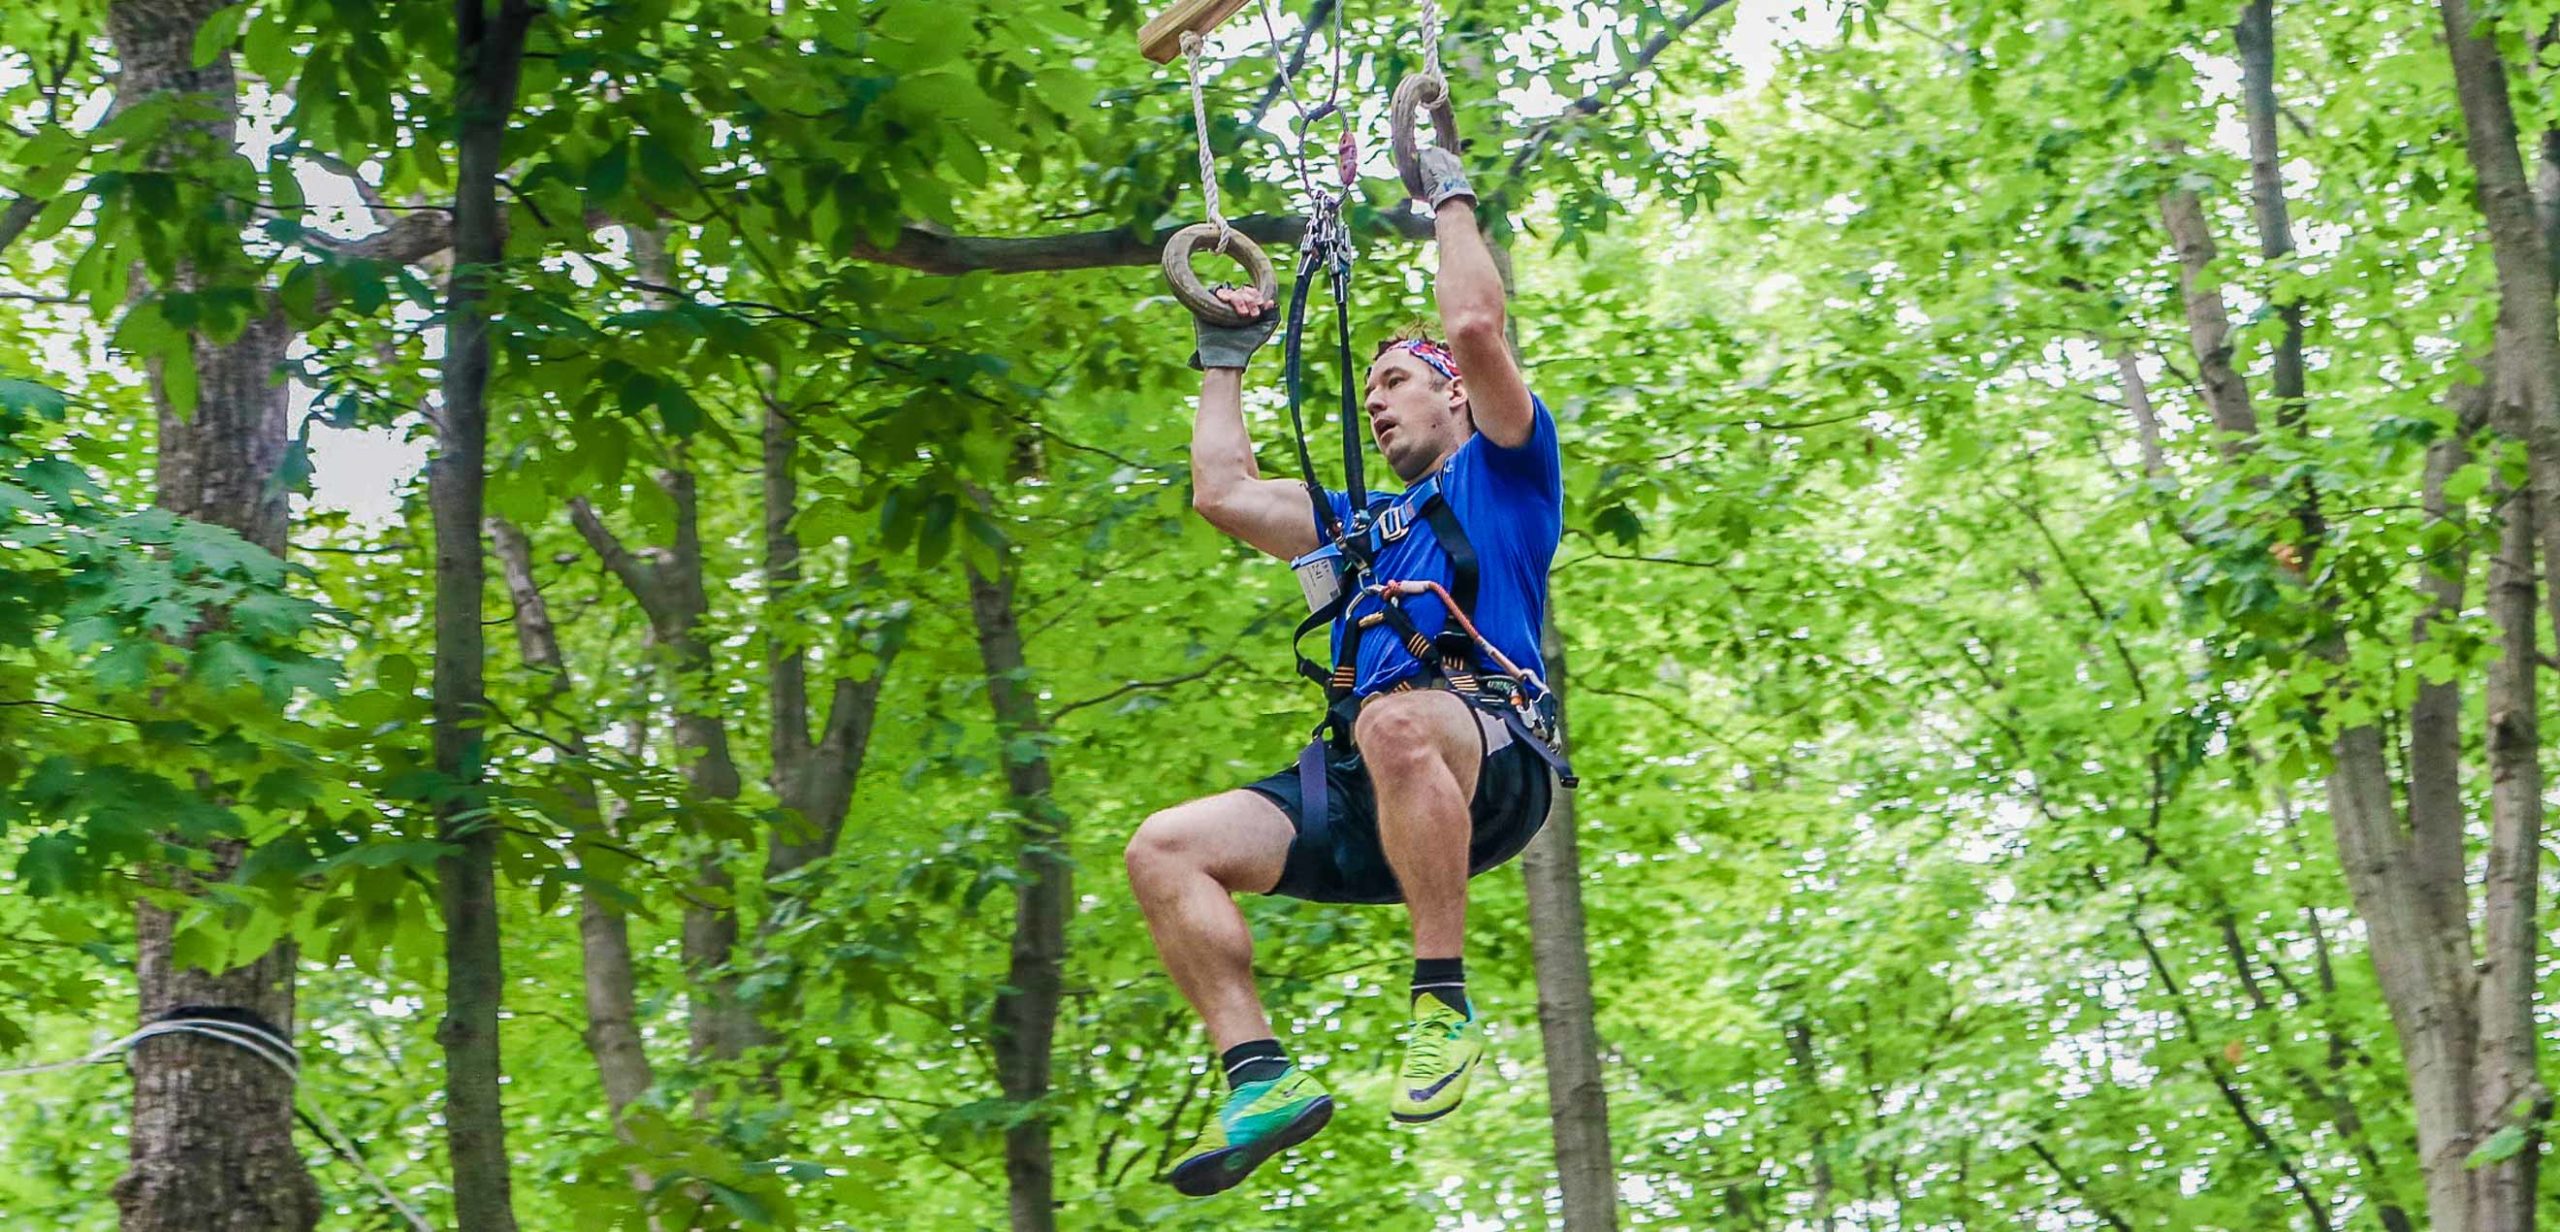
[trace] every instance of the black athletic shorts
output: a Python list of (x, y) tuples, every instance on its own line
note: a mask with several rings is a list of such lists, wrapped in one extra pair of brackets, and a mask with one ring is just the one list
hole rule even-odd
[[(1375, 793), (1357, 749), (1327, 757), (1326, 816), (1307, 818), (1297, 763), (1245, 787), (1276, 802), (1288, 817), (1295, 832), (1279, 882), (1269, 893), (1308, 901), (1377, 904), (1402, 902), (1404, 897), (1385, 856), (1379, 835)], [(1518, 854), (1544, 825), (1556, 788), (1551, 770), (1538, 753), (1506, 732), (1496, 725), (1487, 735), (1487, 745), (1501, 744), (1483, 760), (1470, 809), (1473, 824), (1469, 863), (1470, 877), (1495, 868)]]

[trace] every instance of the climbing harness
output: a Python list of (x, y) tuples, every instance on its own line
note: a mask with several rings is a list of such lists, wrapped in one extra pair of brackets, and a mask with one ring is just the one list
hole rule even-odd
[[(1352, 748), (1353, 727), (1363, 700), (1357, 693), (1359, 647), (1367, 630), (1384, 623), (1423, 667), (1423, 685), (1401, 680), (1390, 691), (1444, 686), (1478, 711), (1492, 715), (1551, 767), (1564, 787), (1578, 782), (1562, 754), (1555, 697), (1540, 677), (1516, 664), (1482, 635), (1472, 619), (1479, 584), (1477, 558), (1435, 475), (1396, 497), (1374, 505), (1365, 487), (1361, 425), (1350, 338), (1350, 281), (1356, 254), (1342, 211), (1357, 183), (1358, 148), (1347, 111), (1340, 105), (1342, 41), (1340, 5), (1334, 7), (1334, 68), (1325, 97), (1310, 108), (1284, 58), (1279, 77), (1298, 118), (1288, 155), (1309, 205), (1285, 317), (1284, 382), (1293, 438), (1322, 547), (1292, 562), (1310, 611), (1291, 636), (1298, 672), (1325, 690), (1327, 709), (1298, 761), (1302, 800), (1310, 817), (1325, 814), (1327, 758)], [(1182, 37), (1210, 221), (1178, 231), (1167, 244), (1163, 269), (1178, 299), (1211, 324), (1241, 325), (1245, 318), (1201, 285), (1188, 264), (1213, 238), (1245, 267), (1266, 300), (1272, 297), (1271, 263), (1250, 239), (1235, 232), (1222, 215), (1199, 70), (1200, 39), (1187, 31)], [(1334, 299), (1347, 518), (1338, 517), (1317, 475), (1305, 428), (1304, 349), (1309, 292), (1322, 277)], [(1439, 15), (1436, 0), (1421, 0), (1426, 70), (1399, 83), (1391, 110), (1391, 150), (1410, 194), (1423, 197), (1416, 119), (1428, 113), (1438, 145), (1455, 152), (1459, 139), (1439, 57)], [(1451, 585), (1381, 577), (1380, 557), (1418, 523), (1427, 526), (1451, 565)], [(1339, 119), (1333, 183), (1322, 182), (1306, 151), (1313, 129), (1330, 115)], [(1446, 616), (1437, 636), (1422, 632), (1402, 601), (1428, 594), (1439, 601)], [(1329, 672), (1300, 649), (1308, 632), (1342, 624)], [(1270, 0), (1258, 0), (1271, 45), (1281, 44)], [(1367, 598), (1374, 609), (1353, 614)]]

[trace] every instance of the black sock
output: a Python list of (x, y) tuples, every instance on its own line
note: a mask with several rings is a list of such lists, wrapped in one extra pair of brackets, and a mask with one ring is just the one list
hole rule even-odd
[(1247, 1042), (1226, 1050), (1221, 1059), (1231, 1089), (1245, 1083), (1271, 1080), (1286, 1072), (1290, 1063), (1287, 1055), (1276, 1039), (1262, 1039)]
[(1471, 1018), (1472, 1008), (1465, 990), (1465, 980), (1462, 956), (1445, 958), (1416, 958), (1411, 991), (1416, 1000), (1427, 991)]

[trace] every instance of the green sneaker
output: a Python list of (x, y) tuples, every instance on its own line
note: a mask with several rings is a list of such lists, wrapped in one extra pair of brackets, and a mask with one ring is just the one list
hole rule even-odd
[(1417, 999), (1401, 1076), (1389, 1108), (1396, 1122), (1418, 1124), (1436, 1120), (1456, 1108), (1462, 1101), (1470, 1078), (1481, 1058), (1484, 1048), (1482, 1030), (1470, 1017), (1428, 991)]
[(1169, 1179), (1178, 1192), (1193, 1197), (1212, 1195), (1233, 1187), (1271, 1156), (1312, 1137), (1329, 1122), (1334, 1103), (1324, 1088), (1294, 1062), (1279, 1077), (1236, 1087), (1193, 1150), (1173, 1166)]

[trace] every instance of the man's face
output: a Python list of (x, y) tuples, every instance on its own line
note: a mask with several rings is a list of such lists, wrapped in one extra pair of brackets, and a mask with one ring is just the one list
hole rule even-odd
[(1392, 470), (1410, 484), (1425, 476), (1461, 446), (1473, 430), (1465, 409), (1463, 381), (1448, 381), (1409, 351), (1396, 347), (1378, 356), (1369, 367), (1364, 390), (1364, 404), (1375, 441)]

